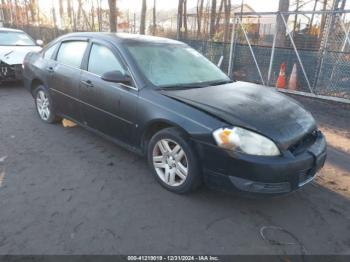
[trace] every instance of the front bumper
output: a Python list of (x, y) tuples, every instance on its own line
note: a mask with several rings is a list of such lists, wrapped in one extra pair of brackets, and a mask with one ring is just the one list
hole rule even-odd
[(262, 194), (275, 195), (288, 193), (296, 190), (313, 180), (316, 174), (324, 165), (326, 158), (326, 142), (324, 137), (321, 132), (318, 132), (315, 141), (303, 152), (295, 155), (288, 151), (283, 152), (282, 156), (274, 157), (264, 157), (254, 156), (238, 153), (228, 152), (215, 146), (198, 142), (197, 147), (201, 160), (205, 181), (209, 187), (226, 191), (232, 191), (253, 194)]
[(20, 81), (22, 78), (22, 65), (20, 64), (13, 65), (9, 65), (1, 61), (0, 62), (0, 82), (1, 82)]

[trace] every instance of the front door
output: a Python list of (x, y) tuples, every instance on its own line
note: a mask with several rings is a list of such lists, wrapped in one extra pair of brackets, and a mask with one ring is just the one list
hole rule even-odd
[(81, 109), (83, 116), (83, 121), (87, 126), (97, 130), (109, 136), (132, 145), (132, 138), (135, 131), (135, 123), (134, 123), (138, 94), (137, 90), (132, 87), (126, 86), (122, 84), (109, 82), (102, 80), (101, 77), (104, 73), (114, 71), (119, 71), (126, 74), (126, 67), (122, 62), (117, 52), (113, 48), (107, 44), (99, 42), (92, 42), (90, 46), (90, 53), (86, 63), (86, 68), (82, 72), (80, 80), (80, 91)]

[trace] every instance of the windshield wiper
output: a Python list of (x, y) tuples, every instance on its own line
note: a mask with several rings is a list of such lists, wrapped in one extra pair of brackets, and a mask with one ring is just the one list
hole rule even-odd
[(197, 83), (195, 84), (183, 84), (171, 85), (161, 86), (158, 88), (166, 90), (172, 89), (170, 90), (188, 89), (197, 88), (202, 88), (208, 85), (201, 85)]
[(226, 84), (235, 82), (232, 80), (223, 80), (225, 81), (220, 81), (214, 82), (209, 84), (209, 86), (214, 86)]
[(184, 89), (201, 88), (210, 86), (214, 86), (226, 84), (231, 83), (234, 81), (232, 80), (225, 80), (221, 81), (205, 82), (198, 83), (188, 84), (178, 84), (161, 86), (158, 88), (163, 89), (167, 89), (167, 90), (171, 89), (175, 90)]

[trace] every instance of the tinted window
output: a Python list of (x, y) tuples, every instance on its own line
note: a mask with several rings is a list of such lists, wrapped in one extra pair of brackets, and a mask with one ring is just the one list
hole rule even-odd
[(46, 50), (44, 53), (44, 58), (47, 59), (51, 59), (54, 52), (58, 44), (54, 44), (54, 45), (50, 47), (47, 49)]
[(84, 54), (87, 44), (87, 42), (83, 41), (71, 41), (67, 42), (63, 42), (60, 47), (57, 57), (57, 61), (64, 64), (69, 65), (73, 67), (80, 68), (80, 67)]
[(107, 72), (114, 71), (119, 71), (124, 72), (124, 71), (123, 67), (119, 61), (112, 52), (111, 50), (104, 46), (97, 44), (93, 44), (91, 49), (88, 66), (88, 71), (100, 76)]

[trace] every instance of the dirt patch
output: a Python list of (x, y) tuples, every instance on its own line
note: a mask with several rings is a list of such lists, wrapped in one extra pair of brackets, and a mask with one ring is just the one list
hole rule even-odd
[(324, 167), (317, 178), (315, 179), (316, 183), (340, 194), (350, 198), (350, 105), (334, 102), (330, 102), (317, 99), (309, 98), (298, 96), (293, 96), (293, 98), (297, 100), (308, 110), (312, 113), (316, 120), (320, 129), (326, 137), (328, 148), (328, 158)]

